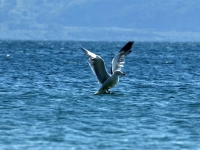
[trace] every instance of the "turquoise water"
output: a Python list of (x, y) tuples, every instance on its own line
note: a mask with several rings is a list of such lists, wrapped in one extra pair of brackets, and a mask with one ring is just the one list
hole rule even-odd
[(4, 150), (17, 149), (31, 149), (62, 150), (66, 149), (70, 150), (103, 149), (121, 149), (125, 150), (140, 149), (200, 149), (200, 69), (199, 65), (200, 59), (200, 43), (177, 43), (135, 42), (132, 48), (132, 52), (126, 59), (125, 67), (121, 70), (126, 73), (126, 77), (121, 77), (117, 86), (111, 89), (111, 94), (97, 95), (92, 95), (100, 87), (87, 62), (87, 58), (79, 47), (80, 45), (103, 57), (109, 70), (111, 60), (115, 55), (127, 42), (74, 42), (52, 41), (0, 41), (0, 117), (0, 149)]

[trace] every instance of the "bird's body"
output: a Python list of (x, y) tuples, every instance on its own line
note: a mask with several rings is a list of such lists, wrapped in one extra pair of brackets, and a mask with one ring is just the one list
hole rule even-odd
[(101, 94), (110, 93), (109, 89), (113, 87), (118, 83), (120, 74), (121, 75), (125, 75), (122, 71), (121, 73), (121, 68), (125, 62), (124, 61), (125, 56), (126, 56), (131, 52), (130, 48), (131, 49), (133, 42), (128, 42), (117, 54), (113, 59), (112, 61), (111, 74), (108, 73), (105, 66), (103, 59), (99, 56), (91, 52), (84, 48), (81, 49), (86, 53), (86, 54), (89, 58), (89, 64), (93, 72), (96, 76), (99, 82), (100, 83), (102, 84), (101, 88), (96, 92), (93, 94)]
[(102, 85), (100, 89), (96, 92), (94, 93), (97, 94), (110, 93), (109, 89), (115, 86), (119, 81), (119, 76), (122, 75), (126, 75), (120, 71), (117, 71), (109, 77)]

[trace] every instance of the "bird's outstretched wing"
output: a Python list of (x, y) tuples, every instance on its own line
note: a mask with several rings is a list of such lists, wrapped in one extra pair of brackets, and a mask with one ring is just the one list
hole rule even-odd
[(97, 55), (82, 47), (81, 48), (89, 58), (88, 62), (93, 72), (97, 78), (99, 82), (99, 83), (103, 84), (110, 76), (110, 75), (107, 71), (105, 67), (104, 61), (101, 57)]
[(117, 54), (113, 59), (112, 62), (111, 71), (111, 75), (117, 70), (121, 70), (121, 67), (123, 67), (123, 65), (125, 62), (125, 56), (126, 56), (131, 53), (131, 48), (134, 42), (132, 41), (131, 41), (127, 43)]

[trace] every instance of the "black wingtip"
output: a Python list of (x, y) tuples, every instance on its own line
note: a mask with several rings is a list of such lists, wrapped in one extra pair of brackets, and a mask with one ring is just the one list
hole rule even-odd
[(130, 50), (134, 42), (135, 41), (130, 41), (119, 51), (122, 52), (120, 51), (125, 51)]

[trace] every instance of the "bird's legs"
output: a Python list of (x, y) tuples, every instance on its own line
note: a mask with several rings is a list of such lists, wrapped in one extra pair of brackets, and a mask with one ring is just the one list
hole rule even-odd
[(103, 89), (106, 94), (109, 94), (111, 92), (107, 89)]

